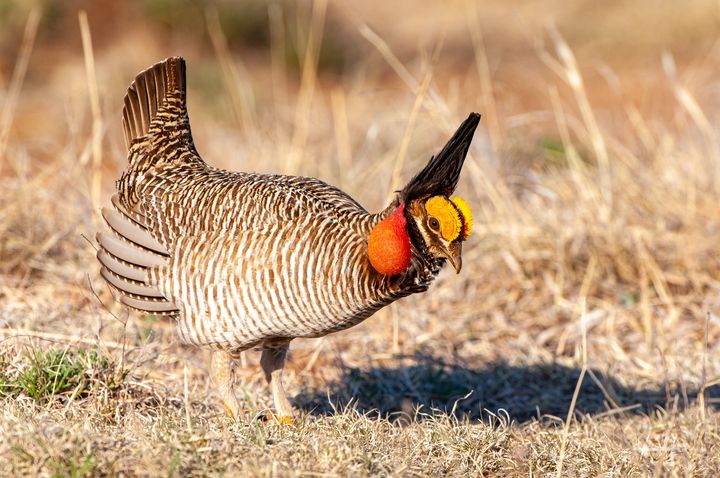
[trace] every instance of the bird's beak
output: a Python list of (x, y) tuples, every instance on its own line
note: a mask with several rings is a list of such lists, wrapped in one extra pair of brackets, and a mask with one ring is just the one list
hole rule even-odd
[(443, 255), (447, 258), (452, 265), (456, 271), (456, 273), (460, 273), (462, 266), (462, 259), (461, 255), (462, 251), (462, 243), (458, 241), (459, 242), (452, 243), (448, 249), (443, 251)]

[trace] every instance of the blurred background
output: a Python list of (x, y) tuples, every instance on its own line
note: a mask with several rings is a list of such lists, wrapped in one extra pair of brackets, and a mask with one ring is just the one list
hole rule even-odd
[[(427, 74), (432, 108), (421, 107), (417, 128), (426, 130), (429, 116), (445, 115), (442, 135), (415, 135), (410, 148), (427, 153), (471, 109), (485, 113), (479, 146), (485, 148), (481, 160), (525, 156), (530, 161), (553, 153), (552, 132), (556, 127), (548, 85), (564, 79), (544, 55), (554, 54), (558, 34), (571, 47), (593, 104), (609, 128), (622, 128), (605, 108), (627, 98), (650, 122), (667, 121), (673, 110), (671, 84), (661, 66), (661, 55), (671, 55), (684, 83), (700, 96), (699, 103), (710, 106), (718, 102), (716, 89), (703, 83), (716, 73), (719, 15), (717, 2), (709, 0), (671, 1), (552, 1), (366, 1), (203, 1), (136, 0), (127, 2), (97, 1), (31, 1), (1, 0), (0, 5), (0, 93), (12, 102), (8, 147), (21, 147), (34, 158), (56, 157), (59, 151), (80, 142), (90, 129), (92, 112), (78, 13), (86, 11), (95, 65), (92, 81), (96, 83), (105, 160), (120, 161), (124, 155), (118, 120), (125, 88), (137, 72), (170, 55), (181, 55), (188, 59), (194, 132), (201, 151), (213, 148), (212, 131), (227, 130), (242, 143), (256, 140), (259, 127), (262, 141), (288, 139), (296, 147), (324, 139), (333, 123), (322, 115), (349, 123), (347, 130), (362, 132), (342, 139), (343, 145), (328, 144), (324, 157), (339, 155), (349, 162), (361, 155), (380, 157), (394, 150), (386, 129), (405, 128), (420, 84)], [(18, 92), (10, 89), (25, 37), (28, 42), (28, 64)], [(261, 160), (248, 157), (244, 145), (237, 144), (222, 154), (239, 166)], [(309, 175), (317, 173), (312, 163), (322, 160), (303, 157), (297, 167)], [(559, 87), (559, 98), (574, 98), (572, 89)], [(307, 131), (298, 131), (297, 121), (308, 121)], [(541, 140), (527, 143), (528, 134)], [(119, 165), (104, 161), (104, 165), (117, 169)]]

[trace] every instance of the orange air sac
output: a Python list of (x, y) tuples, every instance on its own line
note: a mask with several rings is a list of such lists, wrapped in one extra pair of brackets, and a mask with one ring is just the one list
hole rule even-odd
[(379, 273), (385, 275), (395, 275), (407, 269), (410, 263), (411, 255), (410, 239), (406, 227), (406, 220), (404, 214), (404, 207), (402, 203), (396, 211), (376, 225), (371, 232), (368, 244), (368, 255), (372, 266)]

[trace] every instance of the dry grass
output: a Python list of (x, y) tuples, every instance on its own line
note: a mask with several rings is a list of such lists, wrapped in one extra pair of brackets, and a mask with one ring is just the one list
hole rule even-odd
[[(502, 63), (502, 39), (463, 28), (495, 28), (465, 4), (458, 4), (444, 51), (435, 46), (442, 33), (427, 32), (420, 55), (389, 33), (392, 19), (362, 27), (363, 12), (342, 16), (336, 4), (320, 1), (298, 13), (301, 27), (294, 31), (294, 10), (276, 5), (270, 9), (273, 30), (265, 61), (256, 52), (239, 59), (212, 10), (197, 21), (211, 30), (206, 51), (177, 39), (171, 50), (154, 36), (97, 41), (93, 10), (81, 44), (50, 67), (36, 59), (49, 57), (40, 20), (37, 49), (28, 58), (34, 18), (28, 23), (25, 48), (20, 48), (24, 21), (19, 23), (16, 81), (10, 71), (0, 71), (0, 106), (9, 136), (0, 153), (0, 439), (0, 470), (15, 475), (176, 475), (315, 476), (418, 475), (711, 476), (720, 468), (720, 215), (718, 115), (717, 49), (660, 60), (660, 50), (647, 40), (629, 58), (655, 48), (651, 64), (632, 67), (618, 51), (606, 65), (594, 64), (591, 44), (565, 26), (536, 31), (522, 77), (513, 61)], [(271, 404), (253, 351), (244, 355), (237, 388), (247, 407), (244, 419), (232, 424), (217, 404), (207, 378), (207, 352), (179, 345), (171, 323), (121, 311), (99, 279), (92, 246), (82, 236), (93, 237), (97, 218), (93, 202), (100, 179), (106, 199), (124, 160), (119, 124), (119, 101), (134, 72), (178, 50), (189, 56), (191, 114), (197, 146), (209, 163), (233, 169), (300, 172), (341, 186), (372, 210), (381, 207), (396, 177), (408, 178), (444, 140), (468, 110), (495, 111), (478, 133), (459, 190), (476, 211), (475, 231), (465, 250), (462, 274), (444, 272), (427, 294), (402, 300), (356, 328), (323, 339), (295, 341), (286, 383), (301, 417), (299, 426), (280, 428), (251, 418)], [(339, 19), (348, 17), (350, 39), (364, 45), (367, 58), (338, 76), (321, 69), (321, 41), (332, 41)], [(291, 47), (301, 54), (298, 71), (282, 62)], [(503, 11), (499, 3), (489, 10), (493, 23)], [(72, 12), (73, 34), (80, 38), (76, 12)], [(126, 55), (142, 48), (141, 59)]]

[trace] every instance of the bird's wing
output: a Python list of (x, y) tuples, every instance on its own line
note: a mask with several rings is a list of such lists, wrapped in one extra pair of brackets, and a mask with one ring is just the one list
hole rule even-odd
[(97, 258), (102, 265), (101, 275), (119, 295), (119, 301), (132, 308), (148, 313), (160, 315), (177, 315), (178, 308), (166, 298), (150, 280), (149, 272), (152, 268), (166, 265), (170, 258), (170, 253), (150, 232), (143, 217), (126, 210), (115, 195), (112, 199), (114, 208), (102, 208), (102, 215), (112, 233), (99, 232), (96, 237), (99, 247)]
[(135, 211), (144, 218), (148, 228), (166, 247), (174, 249), (173, 243), (182, 236), (198, 236), (204, 234), (234, 234), (243, 230), (271, 230), (278, 224), (294, 224), (309, 220), (321, 221), (331, 218), (338, 226), (354, 230), (354, 226), (361, 223), (369, 214), (348, 195), (336, 188), (316, 179), (310, 178), (222, 171), (207, 167), (202, 172), (181, 166), (174, 166), (146, 174), (143, 180), (148, 186)]

